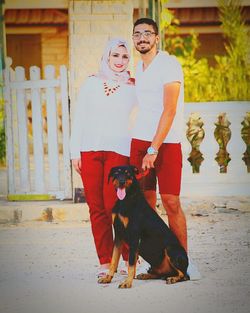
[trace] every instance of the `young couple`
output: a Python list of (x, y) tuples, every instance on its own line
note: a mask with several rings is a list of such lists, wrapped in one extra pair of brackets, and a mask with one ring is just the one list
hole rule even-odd
[[(111, 168), (115, 166), (130, 164), (141, 170), (149, 169), (149, 173), (143, 178), (143, 188), (146, 199), (154, 209), (156, 205), (156, 179), (157, 179), (162, 202), (168, 216), (169, 226), (187, 252), (187, 234), (186, 219), (181, 207), (179, 198), (181, 181), (182, 161), (181, 143), (184, 105), (184, 86), (183, 75), (181, 66), (175, 57), (157, 49), (159, 37), (157, 24), (151, 19), (143, 18), (135, 22), (133, 30), (133, 41), (136, 49), (142, 57), (137, 66), (135, 84), (127, 69), (130, 57), (130, 53), (127, 43), (122, 39), (114, 39), (109, 41), (102, 57), (99, 72), (95, 75), (88, 77), (80, 89), (73, 120), (71, 139), (71, 157), (73, 167), (82, 177), (86, 198), (89, 209), (93, 236), (100, 265), (97, 275), (100, 277), (106, 274), (111, 260), (113, 247), (113, 240), (111, 210), (117, 199), (116, 193), (112, 184), (108, 184), (108, 175)], [(131, 114), (136, 105), (137, 112), (131, 134), (129, 129)], [(128, 249), (124, 246), (122, 255), (125, 263), (128, 259)]]

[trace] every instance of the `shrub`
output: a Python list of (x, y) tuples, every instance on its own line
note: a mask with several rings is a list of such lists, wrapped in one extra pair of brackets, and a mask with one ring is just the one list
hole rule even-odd
[[(245, 24), (239, 0), (218, 0), (218, 4), (220, 15), (221, 26), (225, 39), (224, 46), (225, 44), (226, 54), (221, 56), (215, 54), (215, 66), (210, 66), (206, 58), (197, 59), (196, 52), (199, 46), (198, 34), (190, 33), (189, 37), (184, 38), (178, 35), (178, 26), (179, 22), (174, 18), (173, 13), (167, 15), (166, 11), (170, 11), (165, 6), (168, 1), (161, 1), (163, 8), (160, 24), (162, 30), (166, 35), (162, 46), (171, 54), (175, 54), (182, 64), (185, 78), (185, 102), (192, 102), (222, 101), (239, 100), (250, 100), (250, 88), (248, 88), (250, 81), (250, 47), (249, 32)], [(171, 19), (172, 24), (168, 24)]]

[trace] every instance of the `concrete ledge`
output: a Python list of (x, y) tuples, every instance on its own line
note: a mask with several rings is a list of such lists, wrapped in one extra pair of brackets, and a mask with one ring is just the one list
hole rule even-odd
[[(58, 200), (44, 201), (9, 201), (0, 199), (0, 223), (11, 223), (18, 224), (16, 223), (37, 221), (44, 222), (76, 222), (89, 221), (89, 209), (87, 203), (74, 203), (70, 200), (66, 200), (62, 201)], [(221, 197), (215, 196), (213, 197), (181, 197), (181, 201), (183, 210), (187, 215), (204, 216), (217, 212), (232, 213), (238, 211), (238, 213), (250, 213), (250, 197)], [(162, 206), (161, 202), (158, 198), (157, 212), (158, 211), (160, 215), (166, 215), (166, 211)]]
[(0, 204), (0, 223), (17, 223), (30, 221), (61, 222), (67, 221), (68, 222), (72, 221), (76, 222), (87, 221), (89, 220), (89, 209), (87, 203), (74, 203), (71, 201), (38, 201), (26, 202), (28, 201), (9, 202), (1, 199)]

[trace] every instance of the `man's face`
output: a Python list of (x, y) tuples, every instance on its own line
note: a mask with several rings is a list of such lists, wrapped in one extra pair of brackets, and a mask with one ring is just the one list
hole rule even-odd
[(140, 52), (141, 54), (145, 54), (152, 50), (157, 44), (159, 40), (159, 36), (155, 34), (154, 29), (152, 25), (144, 24), (140, 24), (134, 27), (133, 39), (136, 50)]

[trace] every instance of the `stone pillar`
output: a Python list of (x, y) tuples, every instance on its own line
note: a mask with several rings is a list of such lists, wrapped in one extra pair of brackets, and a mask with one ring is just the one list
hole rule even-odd
[[(69, 49), (70, 91), (71, 117), (73, 116), (74, 110), (74, 105), (79, 87), (82, 81), (89, 75), (96, 73), (98, 69), (101, 56), (108, 39), (119, 37), (126, 39), (129, 43), (131, 47), (131, 55), (133, 46), (132, 39), (133, 17), (133, 4), (131, 0), (107, 0), (103, 1), (75, 0), (69, 0)], [(74, 173), (73, 178), (73, 187), (80, 187), (81, 183), (79, 176)], [(133, 69), (133, 59), (130, 66)]]

